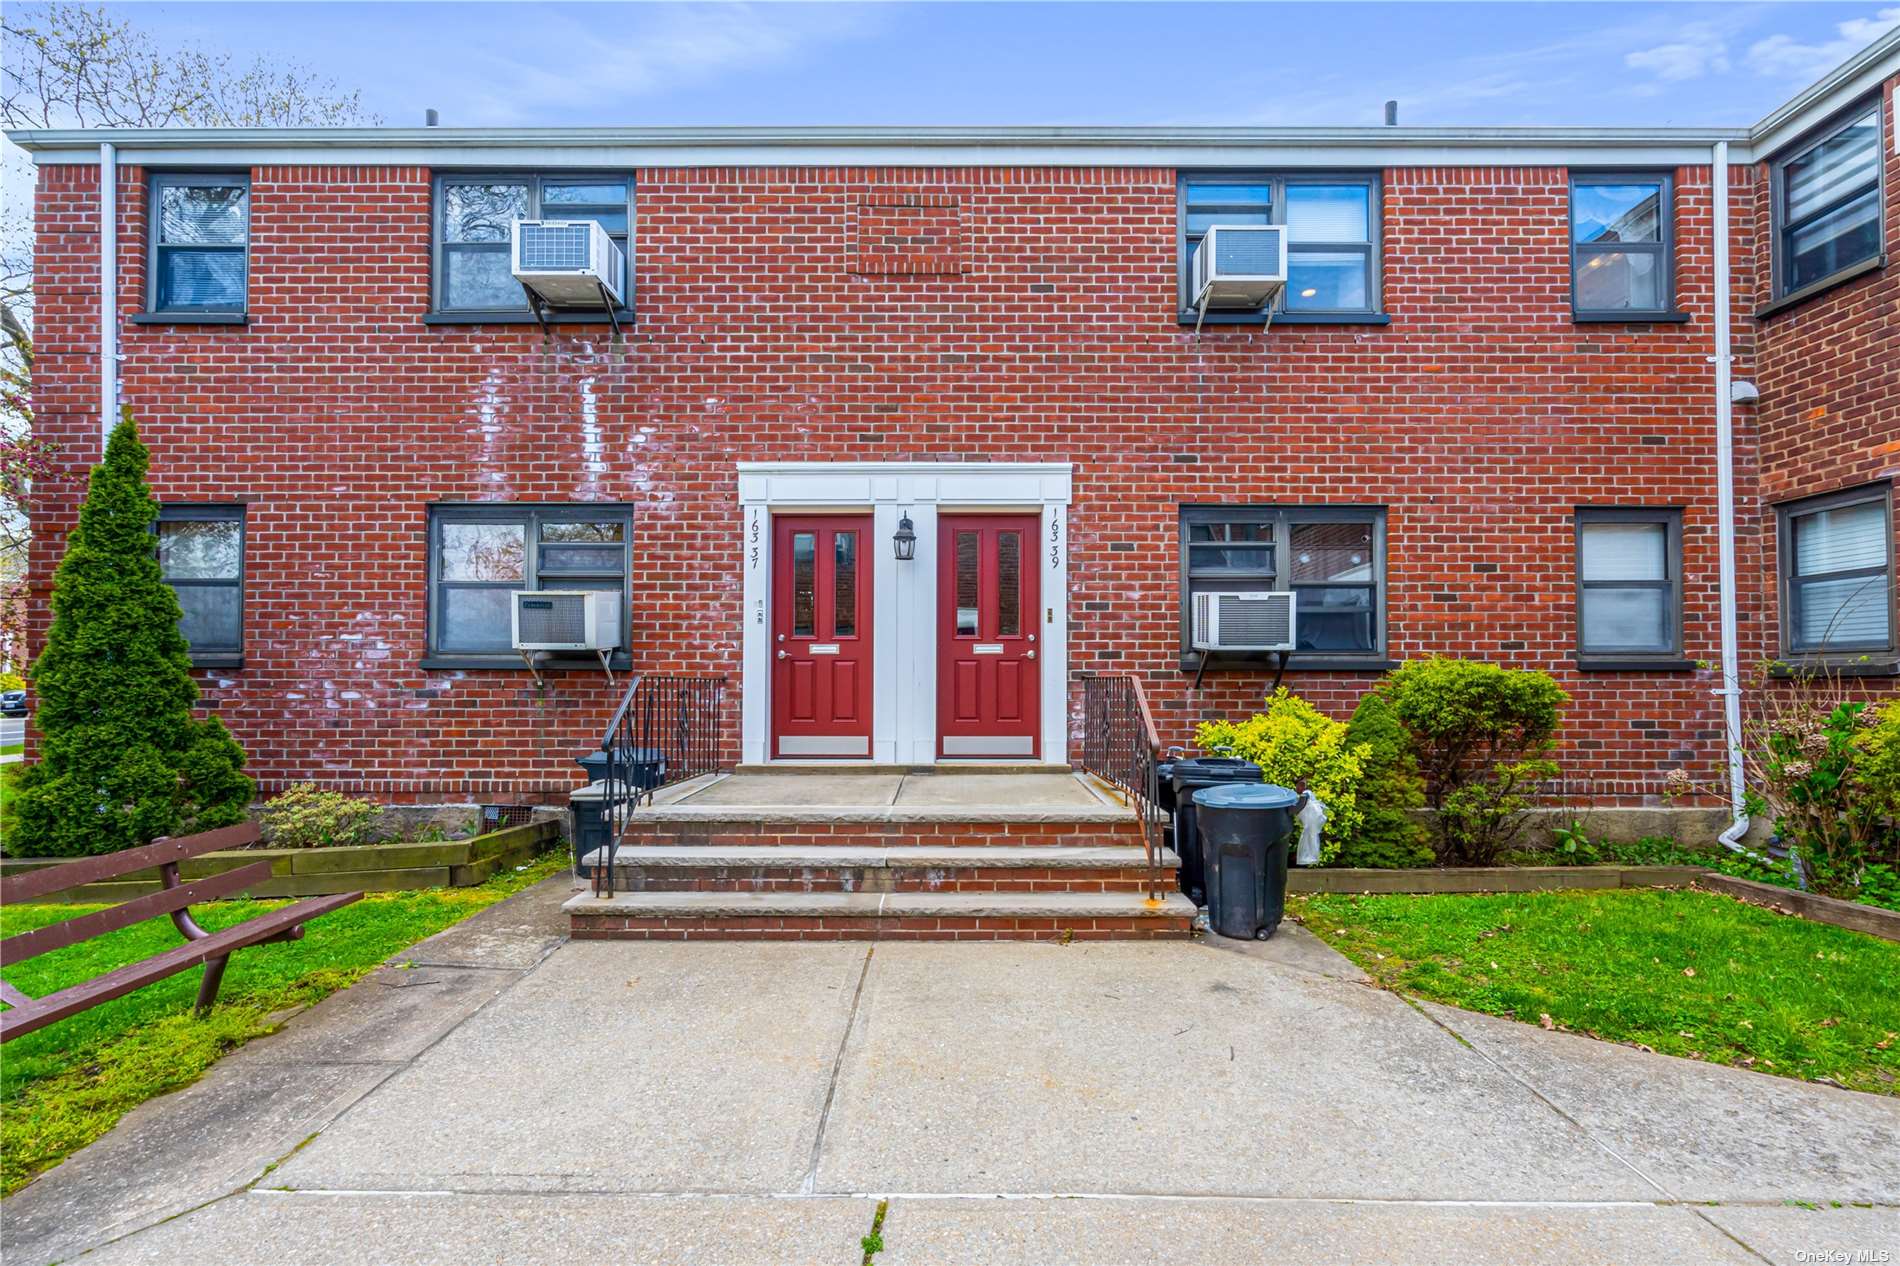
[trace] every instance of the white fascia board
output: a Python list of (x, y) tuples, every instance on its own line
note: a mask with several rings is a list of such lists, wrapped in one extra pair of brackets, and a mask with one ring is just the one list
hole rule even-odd
[(1716, 140), (1746, 149), (1747, 133), (1739, 129), (1439, 128), (1283, 128), (697, 129), (200, 129), (18, 130), (8, 136), (42, 163), (97, 163), (100, 139), (114, 140), (123, 163), (148, 166), (323, 164), (488, 168), (493, 167), (635, 169), (672, 166), (951, 167), (1121, 166), (1175, 168), (1244, 167), (1370, 168), (1432, 166), (1691, 165), (1705, 163)]

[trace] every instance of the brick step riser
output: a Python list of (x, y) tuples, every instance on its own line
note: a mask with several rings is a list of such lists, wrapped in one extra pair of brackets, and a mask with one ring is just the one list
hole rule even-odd
[[(1023, 868), (889, 869), (855, 868), (826, 869), (728, 868), (643, 870), (616, 866), (614, 887), (617, 892), (1007, 892), (1146, 892), (1152, 882), (1146, 868), (1041, 869)], [(1172, 872), (1163, 872), (1162, 886), (1172, 886)]]
[(624, 851), (647, 847), (729, 848), (734, 847), (844, 847), (886, 849), (902, 847), (1104, 847), (1141, 846), (1143, 837), (1136, 827), (1096, 824), (925, 823), (870, 827), (838, 824), (832, 827), (767, 823), (716, 828), (636, 825), (620, 847)]
[(1190, 934), (1189, 919), (1172, 917), (1067, 919), (986, 917), (966, 918), (885, 918), (854, 916), (653, 917), (573, 916), (571, 933), (575, 939), (626, 940), (875, 941), (930, 940), (941, 941), (1186, 939)]

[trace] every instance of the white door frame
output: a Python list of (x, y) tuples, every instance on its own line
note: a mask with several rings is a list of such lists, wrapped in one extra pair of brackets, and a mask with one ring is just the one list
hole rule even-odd
[[(1073, 464), (981, 462), (755, 463), (738, 463), (744, 603), (741, 683), (742, 761), (760, 765), (770, 760), (770, 638), (771, 514), (780, 513), (872, 513), (870, 549), (873, 562), (873, 761), (909, 765), (936, 764), (937, 565), (938, 511), (1002, 511), (1040, 516), (1041, 760), (1068, 763), (1067, 618), (1068, 513), (1072, 490)], [(903, 514), (911, 516), (917, 537), (915, 559), (898, 563), (889, 542)]]

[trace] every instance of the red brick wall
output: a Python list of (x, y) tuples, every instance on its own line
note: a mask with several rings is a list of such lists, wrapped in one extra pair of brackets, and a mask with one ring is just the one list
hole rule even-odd
[[(593, 327), (567, 326), (548, 348), (533, 325), (427, 326), (429, 172), (414, 168), (267, 167), (253, 172), (251, 322), (241, 327), (123, 325), (123, 392), (152, 448), (160, 499), (250, 502), (245, 668), (200, 673), (206, 699), (245, 742), (266, 789), (305, 776), (388, 799), (522, 798), (567, 788), (614, 702), (599, 674), (566, 674), (542, 697), (524, 672), (424, 672), (426, 506), (435, 500), (627, 500), (637, 506), (633, 634), (639, 667), (738, 673), (740, 613), (736, 460), (1072, 460), (1078, 464), (1071, 528), (1071, 667), (1139, 669), (1169, 741), (1186, 741), (1196, 719), (1250, 708), (1267, 673), (1214, 673), (1198, 696), (1177, 666), (1176, 522), (1180, 502), (1372, 502), (1388, 506), (1389, 646), (1395, 659), (1439, 651), (1552, 670), (1572, 693), (1564, 761), (1578, 790), (1620, 800), (1653, 796), (1668, 768), (1713, 760), (1720, 719), (1704, 673), (1578, 673), (1574, 667), (1572, 510), (1579, 504), (1683, 506), (1688, 656), (1717, 657), (1708, 171), (1677, 172), (1679, 325), (1574, 325), (1569, 318), (1564, 169), (1390, 170), (1384, 188), (1385, 327), (1211, 328), (1198, 339), (1175, 322), (1175, 173), (1161, 169), (660, 169), (641, 173), (634, 250), (639, 322), (618, 351)], [(41, 176), (39, 416), (75, 471), (96, 455), (94, 171), (53, 167)], [(856, 273), (863, 211), (895, 194), (925, 194), (920, 254), (939, 256), (955, 204), (955, 265), (917, 276)], [(142, 173), (122, 172), (123, 315), (140, 309)], [(1374, 675), (1293, 672), (1288, 685), (1342, 717)], [(32, 566), (37, 619), (73, 500), (51, 504)], [(1758, 183), (1739, 172), (1732, 202), (1739, 252), (1753, 241)], [(1742, 418), (1742, 495), (1755, 493), (1753, 420)], [(1760, 574), (1764, 546), (1752, 528), (1741, 539), (1743, 573)], [(583, 434), (583, 400), (592, 394), (600, 447)], [(1744, 639), (1762, 645), (1761, 612), (1748, 611)]]
[[(1762, 466), (1760, 506), (1753, 508), (1766, 548), (1754, 573), (1745, 572), (1774, 637), (1777, 584), (1774, 503), (1890, 480), (1900, 483), (1900, 268), (1889, 266), (1837, 286), (1795, 307), (1765, 317), (1758, 323), (1760, 404), (1752, 410), (1758, 414)], [(1900, 254), (1900, 159), (1894, 149), (1896, 93), (1900, 93), (1900, 75), (1883, 85), (1885, 251)], [(1765, 238), (1757, 255), (1751, 308), (1773, 299), (1772, 254)], [(1757, 179), (1757, 219), (1766, 224), (1770, 191), (1767, 163)], [(1862, 689), (1877, 692), (1881, 684), (1867, 681)]]

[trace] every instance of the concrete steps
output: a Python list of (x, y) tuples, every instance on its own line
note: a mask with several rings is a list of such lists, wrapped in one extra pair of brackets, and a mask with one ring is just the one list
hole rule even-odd
[(584, 892), (565, 903), (575, 939), (688, 940), (1087, 940), (1187, 937), (1195, 907), (1177, 892), (1153, 902), (1140, 893), (1020, 892), (802, 892), (784, 893), (683, 891), (632, 893), (600, 898)]
[[(637, 845), (616, 851), (613, 887), (620, 892), (698, 891), (703, 892), (1146, 892), (1152, 880), (1141, 845), (1100, 846), (828, 847), (791, 845), (699, 847)], [(1161, 866), (1170, 876), (1179, 863), (1173, 853), (1164, 853)], [(589, 873), (604, 860), (598, 849), (582, 862)]]

